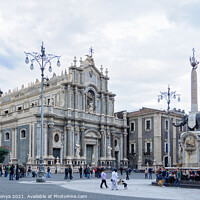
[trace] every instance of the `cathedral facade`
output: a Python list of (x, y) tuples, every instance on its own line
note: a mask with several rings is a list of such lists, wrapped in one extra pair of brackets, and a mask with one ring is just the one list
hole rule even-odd
[[(47, 165), (53, 165), (57, 163), (64, 165), (69, 164), (75, 166), (89, 164), (94, 166), (101, 165), (111, 167), (127, 166), (127, 119), (126, 112), (123, 113), (123, 119), (118, 119), (114, 114), (114, 102), (115, 94), (108, 91), (108, 70), (103, 74), (103, 67), (99, 71), (96, 67), (92, 56), (87, 56), (84, 61), (80, 60), (80, 64), (78, 67), (76, 57), (71, 67), (60, 75), (53, 74), (53, 76), (44, 87), (44, 97), (43, 101), (44, 107), (44, 140), (43, 151), (44, 163)], [(22, 85), (21, 89), (15, 89), (10, 91), (0, 98), (0, 146), (7, 145), (10, 147), (10, 153), (4, 162), (35, 165), (39, 163), (41, 144), (41, 82), (37, 79), (34, 83), (30, 83), (27, 88)]]

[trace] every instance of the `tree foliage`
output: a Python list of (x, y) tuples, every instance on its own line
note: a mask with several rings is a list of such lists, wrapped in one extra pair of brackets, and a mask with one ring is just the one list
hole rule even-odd
[(8, 146), (1, 146), (0, 149), (0, 163), (3, 163), (5, 159), (5, 156), (8, 155), (9, 151), (10, 150)]

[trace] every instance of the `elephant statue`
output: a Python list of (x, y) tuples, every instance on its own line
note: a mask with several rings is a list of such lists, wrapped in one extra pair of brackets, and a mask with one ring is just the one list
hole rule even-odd
[[(200, 131), (200, 112), (198, 112), (194, 114), (191, 114), (190, 113), (188, 118), (188, 115), (184, 115), (181, 122), (178, 124), (173, 123), (173, 126), (177, 127), (181, 127), (185, 125), (186, 123), (187, 125), (187, 129), (188, 131), (192, 131), (197, 130), (195, 131)], [(193, 115), (194, 118), (195, 116), (195, 123), (191, 128), (190, 123), (191, 122), (187, 122), (191, 119), (189, 119), (190, 115), (192, 116)]]

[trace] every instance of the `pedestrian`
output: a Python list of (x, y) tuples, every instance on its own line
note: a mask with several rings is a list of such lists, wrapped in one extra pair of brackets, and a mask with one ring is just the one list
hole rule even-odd
[(70, 165), (69, 168), (69, 174), (70, 180), (73, 178), (72, 173), (72, 169)]
[(126, 180), (129, 180), (129, 170), (130, 169), (126, 168)]
[(145, 172), (145, 179), (148, 179), (148, 169), (146, 167)]
[(120, 167), (120, 170), (122, 176), (123, 174), (123, 167)]
[(9, 170), (8, 166), (9, 165), (5, 166), (4, 171), (5, 169), (5, 177), (7, 177), (9, 172)]
[(2, 166), (0, 166), (0, 177), (1, 177), (3, 173), (2, 172)]
[(30, 177), (31, 179), (31, 167), (29, 165), (27, 172), (27, 177)]
[(152, 179), (152, 168), (149, 168), (148, 171), (149, 175), (149, 179)]
[(175, 188), (178, 182), (178, 188), (180, 188), (181, 172), (179, 169), (180, 168), (177, 168), (176, 179), (175, 184)]
[(10, 167), (10, 169), (9, 180), (13, 180), (14, 172), (14, 166), (13, 163)]
[(88, 167), (86, 169), (86, 176), (89, 180), (90, 176), (90, 168), (88, 164)]
[(118, 178), (117, 169), (113, 169), (115, 170), (112, 172), (111, 182), (112, 180), (112, 191), (114, 188), (114, 184), (116, 188), (117, 191), (118, 189), (118, 184), (117, 186), (118, 180)]
[(105, 185), (107, 189), (108, 187), (106, 181), (106, 170), (104, 169), (101, 174), (101, 181), (102, 179), (101, 183), (100, 188), (104, 188), (102, 187), (104, 182)]
[(18, 180), (19, 180), (19, 165), (17, 163), (16, 170), (16, 175), (15, 179)]
[(81, 165), (79, 169), (80, 177), (81, 179), (82, 177), (82, 167)]
[(69, 168), (70, 167), (66, 166), (65, 171), (65, 179), (68, 179)]
[(50, 167), (48, 165), (47, 170), (47, 174), (46, 178), (51, 178), (50, 173)]

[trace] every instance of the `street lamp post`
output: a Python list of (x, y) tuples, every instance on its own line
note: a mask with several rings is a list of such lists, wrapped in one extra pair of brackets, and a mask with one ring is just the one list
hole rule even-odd
[(29, 57), (31, 57), (30, 61), (31, 61), (30, 69), (32, 70), (34, 69), (34, 65), (32, 64), (36, 61), (38, 63), (41, 70), (41, 147), (40, 152), (39, 167), (38, 176), (36, 180), (38, 182), (44, 182), (46, 181), (45, 174), (44, 164), (43, 151), (44, 146), (43, 137), (44, 139), (43, 130), (43, 86), (48, 84), (44, 83), (44, 79), (48, 81), (48, 79), (44, 77), (44, 71), (47, 64), (49, 64), (49, 72), (52, 72), (51, 61), (53, 59), (57, 58), (57, 66), (60, 67), (60, 60), (59, 62), (60, 56), (56, 56), (52, 54), (45, 54), (45, 49), (42, 42), (41, 50), (41, 54), (37, 52), (33, 52), (31, 53), (25, 52), (26, 56), (25, 63), (28, 64), (29, 62)]
[(174, 91), (170, 92), (170, 88), (168, 85), (168, 92), (160, 92), (160, 95), (158, 95), (158, 102), (164, 98), (167, 102), (168, 108), (167, 106), (168, 122), (168, 167), (171, 167), (170, 152), (170, 115), (169, 117), (170, 103), (172, 98), (176, 99), (176, 97), (178, 97), (178, 101), (180, 101), (180, 94), (176, 94), (176, 91)]

